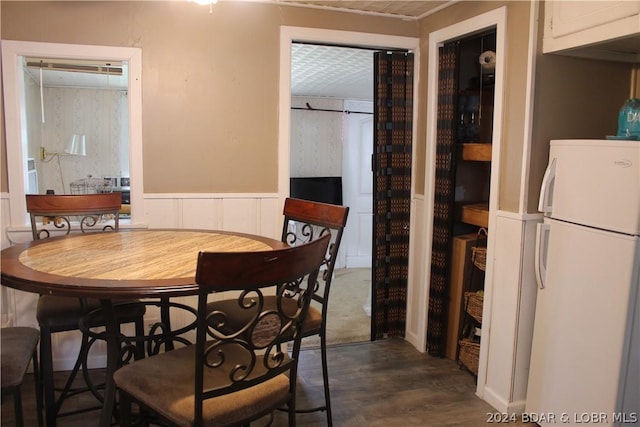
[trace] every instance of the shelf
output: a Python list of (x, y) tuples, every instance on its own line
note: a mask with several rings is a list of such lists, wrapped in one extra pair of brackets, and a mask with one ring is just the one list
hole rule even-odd
[(466, 223), (482, 227), (488, 227), (489, 210), (488, 203), (474, 203), (460, 206), (460, 221)]
[(491, 161), (492, 157), (492, 144), (488, 143), (463, 143), (462, 146), (462, 160), (475, 161)]

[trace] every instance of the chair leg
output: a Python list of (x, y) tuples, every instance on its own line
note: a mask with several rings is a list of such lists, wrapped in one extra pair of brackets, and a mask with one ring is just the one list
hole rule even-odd
[(42, 394), (42, 387), (40, 379), (40, 371), (38, 361), (38, 356), (37, 351), (35, 349), (32, 357), (33, 365), (33, 369), (35, 385), (35, 395), (36, 401), (37, 419), (38, 427), (43, 427), (43, 418), (42, 413), (43, 409)]
[(132, 401), (130, 397), (126, 392), (120, 391), (119, 394), (119, 424), (123, 427), (127, 427), (132, 425), (132, 411), (131, 409)]
[[(136, 337), (144, 337), (145, 331), (144, 320), (143, 316), (135, 321), (135, 329)], [(136, 359), (144, 358), (145, 354), (144, 344), (146, 343), (142, 340), (136, 342), (136, 353), (137, 351)]]
[(329, 384), (328, 370), (327, 355), (326, 335), (325, 331), (320, 332), (321, 350), (322, 370), (325, 402), (325, 406), (327, 417), (327, 423), (328, 427), (332, 427), (332, 418), (330, 397)]
[[(171, 329), (171, 322), (169, 306), (169, 299), (164, 297), (161, 300), (160, 312), (161, 314), (161, 322), (164, 326), (164, 333), (170, 333)], [(165, 345), (165, 351), (170, 351), (174, 349), (174, 344), (172, 340), (168, 340)]]
[[(93, 388), (93, 384), (87, 380), (88, 371), (82, 368), (90, 349), (89, 335), (82, 333), (81, 347), (73, 369), (69, 374), (60, 395), (56, 398), (56, 391), (54, 379), (52, 346), (50, 329), (46, 325), (40, 325), (40, 348), (41, 388), (43, 391), (47, 427), (55, 427), (57, 423), (57, 416), (62, 415), (61, 410), (65, 400), (71, 394), (75, 394), (79, 392), (78, 390), (73, 390), (73, 383), (79, 371), (82, 369), (87, 387), (79, 391), (91, 391), (100, 402), (101, 398)], [(85, 410), (92, 410), (99, 409), (100, 405), (93, 408), (88, 408)]]
[[(290, 400), (287, 405), (288, 411), (288, 423), (289, 427), (295, 427), (296, 425), (296, 399), (295, 392), (289, 394), (292, 396), (290, 398)], [(270, 421), (273, 421), (273, 417), (272, 420)]]
[(41, 386), (43, 391), (46, 417), (46, 423), (47, 427), (56, 427), (56, 406), (53, 376), (53, 361), (52, 354), (51, 333), (46, 324), (40, 324), (40, 347), (41, 379), (42, 377)]
[(23, 417), (22, 400), (21, 385), (17, 385), (13, 390), (14, 406), (14, 410), (16, 425), (16, 427), (23, 427), (24, 424)]

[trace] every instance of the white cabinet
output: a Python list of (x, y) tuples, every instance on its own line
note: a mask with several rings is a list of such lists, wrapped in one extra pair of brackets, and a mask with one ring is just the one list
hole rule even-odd
[(543, 53), (560, 53), (577, 56), (633, 62), (640, 62), (640, 0), (575, 1), (571, 0), (546, 0), (545, 5), (545, 26), (543, 44)]

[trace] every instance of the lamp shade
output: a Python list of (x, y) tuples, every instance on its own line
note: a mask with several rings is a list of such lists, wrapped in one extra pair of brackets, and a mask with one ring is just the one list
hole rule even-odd
[(72, 134), (69, 142), (64, 151), (66, 153), (71, 155), (82, 156), (86, 156), (86, 138), (84, 134)]

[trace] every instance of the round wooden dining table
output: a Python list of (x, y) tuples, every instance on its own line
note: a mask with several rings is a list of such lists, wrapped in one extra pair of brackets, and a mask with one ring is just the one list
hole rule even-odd
[(100, 299), (105, 321), (105, 332), (107, 343), (107, 374), (100, 426), (110, 426), (115, 404), (115, 388), (111, 374), (120, 366), (120, 349), (119, 328), (115, 319), (114, 304), (123, 299), (142, 298), (167, 298), (197, 294), (195, 275), (198, 253), (202, 251), (217, 252), (267, 251), (287, 247), (282, 241), (264, 237), (241, 233), (201, 230), (165, 230), (155, 229), (69, 235), (19, 244), (1, 251), (0, 267), (2, 284), (20, 290), (35, 293), (74, 297), (88, 297)]

